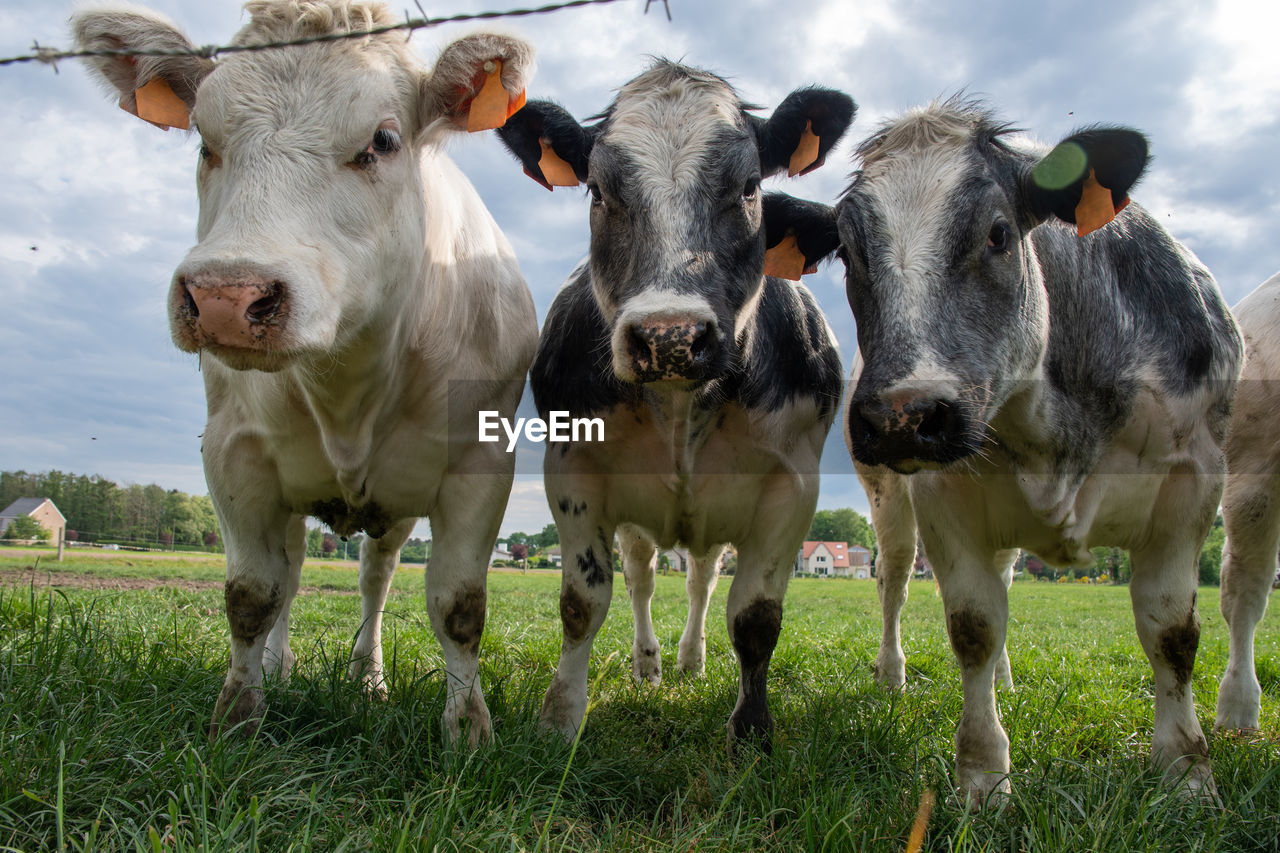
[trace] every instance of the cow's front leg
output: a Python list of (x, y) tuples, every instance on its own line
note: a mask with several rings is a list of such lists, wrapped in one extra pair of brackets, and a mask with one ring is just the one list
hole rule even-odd
[(857, 475), (868, 497), (872, 525), (876, 533), (879, 550), (876, 560), (876, 583), (881, 605), (882, 637), (872, 672), (877, 683), (889, 688), (902, 688), (905, 683), (905, 657), (901, 643), (900, 622), (902, 609), (908, 597), (908, 585), (914, 566), (917, 548), (917, 526), (909, 495), (907, 478), (881, 466), (873, 467), (854, 462)]
[(457, 743), (464, 735), (472, 747), (491, 738), (491, 721), (478, 676), (480, 644), (486, 617), (486, 588), (488, 563), (510, 492), (511, 474), (470, 473), (446, 475), (442, 481), (437, 509), (430, 515), (433, 535), (432, 552), (426, 570), (426, 598), (431, 625), (444, 653), (446, 676), (446, 705), (442, 723), (447, 740)]
[[(570, 741), (583, 723), (588, 700), (588, 664), (594, 638), (604, 620), (611, 600), (613, 580), (612, 545), (614, 530), (600, 515), (600, 500), (589, 498), (578, 503), (583, 508), (579, 517), (553, 511), (560, 533), (563, 558), (562, 584), (559, 605), (563, 636), (561, 653), (555, 675), (545, 695), (540, 717), (543, 725), (559, 732)], [(548, 494), (553, 497), (560, 490), (548, 476)]]
[(632, 607), (634, 623), (634, 637), (632, 653), (632, 675), (638, 683), (660, 683), (662, 670), (660, 645), (652, 624), (651, 605), (655, 585), (656, 545), (638, 529), (631, 525), (622, 525), (617, 529), (625, 582)]
[[(995, 669), (994, 682), (997, 687), (1012, 691), (1014, 687), (1006, 640), (1001, 646)], [(997, 554), (996, 560), (997, 565), (1004, 565), (1000, 573), (1001, 579), (1007, 593), (1011, 586), (1013, 577), (1013, 566), (1019, 554), (1017, 548)]]
[(289, 572), (288, 585), (281, 610), (268, 634), (263, 661), (264, 675), (276, 676), (283, 680), (288, 679), (296, 659), (289, 646), (289, 634), (291, 606), (299, 588), (301, 567), (305, 558), (306, 546), (306, 534), (305, 517), (294, 515), (289, 520), (285, 538)]
[(686, 625), (678, 646), (677, 666), (681, 672), (697, 676), (701, 675), (705, 668), (705, 652), (706, 618), (711, 596), (718, 581), (720, 560), (725, 548), (718, 545), (702, 555), (691, 555), (686, 578), (686, 585), (689, 607)]
[(359, 581), (362, 611), (361, 623), (353, 649), (348, 671), (350, 678), (359, 682), (372, 697), (386, 698), (387, 690), (384, 678), (381, 639), (382, 621), (390, 586), (399, 562), (400, 551), (416, 523), (416, 517), (395, 522), (380, 538), (366, 537), (361, 544), (360, 554)]
[[(1222, 561), (1220, 609), (1230, 629), (1229, 661), (1220, 683), (1215, 728), (1248, 731), (1258, 729), (1261, 693), (1254, 662), (1254, 637), (1257, 626), (1265, 612), (1275, 573), (1277, 550), (1280, 546), (1280, 484), (1275, 475), (1273, 459), (1247, 460), (1240, 457), (1244, 451), (1237, 452), (1236, 443), (1245, 443), (1239, 433), (1251, 428), (1251, 424), (1240, 419), (1242, 404), (1238, 397), (1236, 431), (1231, 440), (1230, 472), (1223, 499), (1223, 515), (1227, 535)], [(1259, 439), (1250, 448), (1271, 446)], [(1247, 468), (1247, 462), (1254, 462), (1261, 470)], [(1265, 424), (1270, 427), (1271, 419), (1266, 417)]]
[(1200, 537), (1189, 543), (1185, 532), (1178, 542), (1165, 539), (1147, 548), (1131, 550), (1132, 574), (1129, 587), (1137, 633), (1154, 672), (1155, 702), (1151, 753), (1153, 765), (1164, 770), (1166, 779), (1182, 782), (1193, 795), (1216, 796), (1206, 741), (1197, 717), (1192, 694), (1192, 675), (1201, 628), (1196, 606)]
[(264, 655), (270, 632), (280, 616), (291, 586), (290, 564), (286, 549), (286, 532), (290, 517), (285, 511), (265, 512), (250, 521), (245, 518), (255, 514), (221, 510), (229, 502), (219, 501), (228, 565), (224, 596), (230, 635), (230, 665), (215, 707), (209, 734), (214, 737), (239, 725), (247, 735), (256, 732), (265, 711), (262, 687)]
[(961, 672), (963, 695), (962, 712), (956, 735), (956, 776), (959, 789), (970, 805), (983, 806), (993, 793), (1006, 794), (1011, 790), (1008, 777), (1010, 769), (1009, 740), (1001, 724), (995, 698), (994, 678), (1005, 644), (1008, 614), (1007, 590), (995, 554), (976, 554), (961, 550), (956, 544), (935, 540), (926, 542), (943, 598), (947, 632)]

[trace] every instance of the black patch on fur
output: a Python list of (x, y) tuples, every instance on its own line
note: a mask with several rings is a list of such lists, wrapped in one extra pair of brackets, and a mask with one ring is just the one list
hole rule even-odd
[(459, 591), (454, 597), (453, 603), (445, 618), (445, 632), (452, 639), (467, 653), (473, 653), (478, 650), (486, 620), (486, 589), (482, 586), (468, 586)]
[(1175, 689), (1179, 697), (1184, 694), (1187, 684), (1191, 681), (1200, 633), (1199, 619), (1194, 609), (1190, 609), (1183, 623), (1164, 629), (1159, 637), (1159, 647), (1161, 656), (1173, 670), (1176, 684)]
[(260, 583), (243, 580), (228, 580), (223, 590), (227, 617), (233, 639), (251, 646), (260, 634), (272, 628), (281, 606), (281, 601), (279, 584), (274, 584), (269, 591)]
[(362, 531), (376, 539), (383, 537), (395, 520), (377, 503), (372, 501), (355, 507), (340, 498), (332, 498), (314, 502), (309, 509), (309, 514), (319, 520), (344, 539)]
[(560, 612), (565, 639), (574, 642), (580, 642), (585, 638), (591, 622), (591, 611), (589, 603), (585, 601), (572, 585), (562, 589), (560, 600)]
[(589, 548), (586, 552), (577, 556), (577, 566), (589, 587), (594, 587), (609, 581), (612, 573), (606, 567), (602, 566), (593, 548)]
[(782, 617), (782, 607), (779, 601), (761, 598), (753, 602), (737, 614), (733, 622), (732, 640), (739, 659), (742, 697), (729, 720), (734, 739), (752, 738), (766, 752), (770, 750), (773, 724), (767, 701), (767, 674), (769, 663), (779, 637)]
[(989, 659), (995, 647), (994, 633), (984, 616), (971, 610), (960, 610), (946, 613), (946, 622), (951, 644), (962, 669), (973, 669), (983, 666)]

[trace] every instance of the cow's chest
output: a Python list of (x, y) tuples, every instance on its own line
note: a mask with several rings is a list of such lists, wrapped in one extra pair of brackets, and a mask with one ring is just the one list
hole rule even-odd
[[(603, 524), (611, 528), (625, 522), (638, 526), (664, 548), (680, 543), (696, 550), (748, 538), (763, 503), (776, 490), (801, 490), (811, 477), (816, 488), (817, 460), (823, 432), (814, 418), (765, 416), (730, 405), (694, 416), (682, 425), (647, 407), (618, 407), (605, 418), (605, 442), (547, 449), (548, 498), (561, 508), (567, 523)], [(587, 506), (578, 518), (571, 510)]]

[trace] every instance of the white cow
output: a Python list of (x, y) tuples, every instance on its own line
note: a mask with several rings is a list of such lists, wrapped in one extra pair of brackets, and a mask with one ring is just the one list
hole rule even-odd
[(1227, 443), (1227, 478), (1223, 501), (1223, 516), (1227, 536), (1224, 552), (1220, 606), (1230, 630), (1230, 658), (1219, 688), (1216, 721), (1217, 729), (1258, 729), (1261, 689), (1255, 673), (1253, 640), (1256, 627), (1264, 613), (1275, 574), (1280, 540), (1280, 433), (1275, 429), (1276, 413), (1280, 406), (1280, 284), (1279, 273), (1262, 284), (1233, 308), (1246, 342), (1246, 361), (1235, 399), (1235, 406)]
[[(490, 719), (477, 678), (479, 644), (485, 617), (487, 560), (509, 495), (513, 457), (476, 439), (476, 409), (492, 409), (512, 417), (537, 340), (533, 304), (511, 249), (468, 181), (440, 149), (449, 131), (464, 125), (484, 82), (514, 109), (532, 60), (529, 46), (513, 38), (480, 33), (448, 45), (431, 71), (421, 67), (399, 34), (228, 55), (219, 62), (189, 56), (98, 58), (93, 67), (120, 91), (122, 106), (154, 121), (154, 92), (134, 94), (157, 78), (177, 96), (161, 94), (191, 116), (200, 133), (198, 242), (173, 275), (168, 304), (173, 338), (180, 350), (201, 353), (209, 412), (201, 453), (227, 551), (226, 605), (231, 637), (231, 662), (210, 729), (211, 736), (242, 722), (255, 729), (262, 715), (263, 670), (286, 676), (294, 660), (288, 641), (289, 612), (305, 551), (305, 517), (317, 517), (343, 536), (367, 532), (359, 557), (363, 617), (350, 668), (373, 692), (384, 693), (380, 619), (401, 547), (421, 515), (431, 519), (435, 547), (425, 580), (431, 624), (443, 648), (447, 675), (446, 734), (457, 739), (466, 719), (471, 743), (489, 736)], [(233, 41), (240, 45), (367, 29), (399, 20), (382, 5), (344, 0), (263, 0), (246, 5), (250, 20)], [(189, 40), (165, 18), (138, 8), (84, 10), (72, 20), (78, 43), (89, 49), (189, 48)]]

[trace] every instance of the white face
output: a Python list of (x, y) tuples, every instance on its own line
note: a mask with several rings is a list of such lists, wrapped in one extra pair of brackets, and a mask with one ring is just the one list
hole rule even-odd
[[(203, 142), (199, 167), (199, 240), (175, 273), (170, 301), (173, 335), (180, 349), (206, 349), (234, 366), (271, 369), (300, 356), (328, 351), (369, 324), (378, 313), (395, 309), (395, 283), (414, 281), (422, 258), (423, 208), (414, 139), (418, 128), (416, 70), (398, 66), (389, 53), (346, 46), (239, 55), (223, 62), (201, 83), (193, 116)], [(248, 330), (201, 329), (193, 320), (193, 294), (205, 283), (248, 282), (255, 290), (245, 298), (261, 321)], [(211, 324), (216, 305), (202, 314)]]

